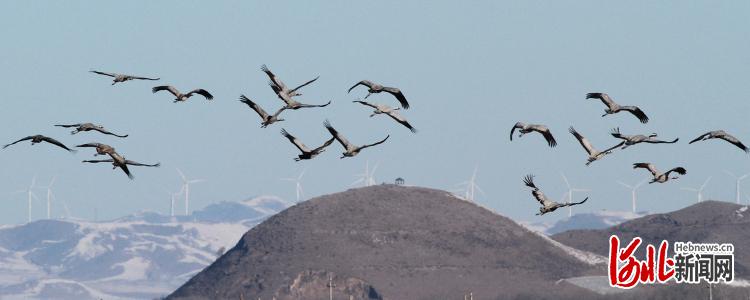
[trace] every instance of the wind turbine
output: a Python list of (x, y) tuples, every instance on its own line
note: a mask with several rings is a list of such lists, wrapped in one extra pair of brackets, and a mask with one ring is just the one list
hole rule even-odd
[(476, 177), (478, 168), (475, 166), (473, 173), (469, 180), (458, 184), (465, 187), (464, 191), (465, 195), (464, 199), (468, 200), (469, 201), (474, 202), (475, 198), (476, 191), (478, 191), (483, 194), (485, 193), (483, 191), (477, 183), (476, 185)]
[(50, 182), (47, 186), (40, 187), (38, 188), (46, 189), (47, 195), (46, 194), (47, 206), (47, 219), (51, 219), (51, 200), (54, 196), (51, 189), (56, 179), (56, 175), (55, 177), (54, 175)]
[[(588, 192), (592, 191), (590, 189), (572, 188), (567, 178), (562, 171), (560, 174), (564, 181), (568, 189), (567, 195), (568, 199), (568, 201), (573, 201), (573, 192)], [(568, 206), (569, 213), (569, 217), (573, 216), (572, 215), (572, 206)]]
[(167, 189), (164, 190), (170, 195), (170, 216), (173, 217), (175, 216), (175, 204), (176, 198), (184, 192), (184, 184), (180, 190), (178, 190), (180, 191), (175, 193)]
[(632, 212), (636, 214), (636, 192), (640, 186), (641, 186), (649, 179), (645, 179), (634, 186), (629, 185), (624, 183), (620, 181), (617, 183), (629, 189), (631, 189), (632, 205)]
[(700, 202), (703, 200), (703, 195), (702, 193), (707, 184), (711, 179), (711, 177), (708, 177), (701, 187), (697, 189), (693, 188), (681, 188), (682, 190), (691, 191), (697, 193), (697, 201)]
[(725, 170), (724, 172), (731, 176), (732, 177), (736, 180), (736, 203), (740, 205), (740, 193), (741, 195), (740, 189), (741, 181), (747, 177), (750, 176), (750, 173), (748, 173), (738, 177), (731, 172)]
[(190, 184), (203, 182), (206, 180), (202, 179), (191, 179), (189, 180), (179, 168), (176, 168), (176, 169), (180, 176), (183, 183), (182, 187), (182, 191), (184, 191), (185, 195), (185, 216), (189, 215), (189, 194)]
[(375, 171), (376, 171), (379, 165), (379, 163), (375, 164), (375, 165), (371, 171), (370, 172), (369, 165), (369, 161), (366, 161), (366, 165), (364, 173), (356, 174), (355, 176), (359, 178), (350, 185), (355, 185), (361, 183), (362, 183), (364, 187), (371, 186), (376, 184), (376, 182), (374, 178)]
[(302, 189), (301, 180), (304, 175), (306, 170), (304, 170), (295, 178), (282, 178), (281, 180), (293, 182), (295, 183), (296, 200), (298, 204), (304, 196), (303, 187)]
[(34, 176), (29, 187), (27, 188), (28, 189), (15, 191), (14, 194), (21, 193), (27, 193), (28, 197), (28, 214), (27, 221), (31, 223), (32, 198), (33, 199), (38, 199), (34, 193), (33, 190), (35, 188), (36, 180), (36, 176)]

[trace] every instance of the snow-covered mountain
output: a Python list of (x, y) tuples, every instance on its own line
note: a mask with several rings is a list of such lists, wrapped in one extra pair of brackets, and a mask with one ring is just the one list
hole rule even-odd
[(597, 212), (587, 213), (579, 213), (567, 218), (554, 222), (519, 222), (531, 230), (550, 235), (570, 230), (583, 229), (602, 229), (617, 225), (649, 214), (648, 212), (639, 212), (635, 213), (627, 211), (614, 211), (602, 210)]
[(211, 205), (188, 216), (171, 217), (152, 212), (143, 212), (107, 222), (93, 222), (78, 220), (41, 220), (21, 225), (0, 227), (0, 299), (151, 299), (167, 295), (216, 259), (219, 251), (233, 247), (244, 233), (266, 218), (290, 206), (290, 204), (277, 197), (263, 196), (240, 202), (223, 202)]

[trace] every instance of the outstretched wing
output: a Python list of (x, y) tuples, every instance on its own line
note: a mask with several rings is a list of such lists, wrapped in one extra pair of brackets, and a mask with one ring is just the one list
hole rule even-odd
[(371, 144), (367, 144), (360, 147), (360, 150), (363, 149), (374, 146), (384, 143), (389, 137), (389, 135), (388, 134), (385, 138), (377, 142)]
[(510, 134), (510, 141), (512, 141), (513, 136), (514, 132), (517, 128), (521, 128), (525, 125), (523, 123), (519, 122), (517, 122), (512, 128)]
[(371, 88), (374, 84), (370, 81), (366, 80), (362, 80), (354, 85), (348, 89), (348, 93), (352, 91), (351, 90), (360, 85), (363, 85), (369, 87), (367, 88)]
[(613, 146), (602, 151), (602, 153), (607, 153), (611, 151), (620, 147), (625, 144), (625, 141), (623, 141)]
[(574, 135), (574, 136), (590, 156), (595, 150), (594, 148), (588, 140), (580, 134), (572, 127), (569, 127), (569, 132)]
[(212, 100), (214, 97), (209, 92), (204, 89), (196, 89), (188, 93), (188, 95), (191, 95), (196, 93), (203, 96), (208, 100)]
[(170, 92), (171, 93), (176, 97), (181, 93), (174, 87), (172, 86), (157, 86), (152, 88), (152, 92), (154, 93), (165, 90)]
[(604, 93), (587, 93), (586, 98), (587, 99), (600, 99), (608, 108), (613, 109), (617, 107), (618, 106), (614, 101), (614, 100), (609, 97), (608, 94)]
[(112, 77), (116, 77), (118, 75), (114, 73), (101, 72), (101, 71), (92, 70), (89, 72), (95, 73), (101, 75)]
[(530, 187), (535, 190), (538, 190), (538, 187), (536, 187), (533, 181), (534, 175), (529, 174), (524, 177), (523, 181), (526, 186)]
[(240, 98), (240, 102), (244, 103), (254, 110), (263, 120), (266, 120), (269, 116), (265, 110), (264, 110), (258, 105), (250, 99), (245, 96), (246, 95), (241, 95)]
[(676, 167), (666, 172), (665, 175), (666, 176), (668, 177), (671, 172), (675, 172), (680, 174), (681, 175), (685, 175), (686, 173), (686, 169), (682, 167)]
[(409, 109), (409, 104), (407, 100), (403, 94), (400, 90), (400, 89), (392, 87), (384, 87), (383, 90), (395, 96), (401, 105), (401, 107), (405, 109)]
[(335, 138), (332, 137), (332, 138), (328, 140), (322, 145), (312, 150), (314, 151), (311, 152), (319, 152), (327, 147), (332, 144), (335, 139)]
[(532, 130), (536, 131), (542, 134), (545, 139), (550, 147), (554, 147), (557, 145), (556, 141), (550, 131), (546, 126), (536, 126), (532, 127)]
[(417, 131), (405, 118), (394, 110), (389, 110), (386, 114), (407, 128), (413, 133), (416, 133)]
[(313, 79), (306, 82), (296, 87), (290, 91), (290, 93), (294, 93), (295, 92), (299, 89), (314, 82), (318, 79), (319, 79), (319, 76), (318, 76)]
[(735, 137), (727, 133), (726, 133), (719, 137), (722, 139), (728, 142), (733, 144), (744, 151), (744, 152), (748, 152), (749, 151), (747, 147), (740, 141)]
[(629, 112), (638, 118), (641, 123), (646, 123), (650, 120), (647, 116), (639, 107), (635, 106), (622, 106), (621, 109)]
[(125, 164), (128, 165), (138, 166), (153, 167), (160, 167), (160, 163), (158, 162), (154, 164), (146, 164), (137, 162), (130, 160), (125, 160)]
[(54, 139), (49, 137), (44, 136), (43, 135), (42, 140), (62, 148), (70, 152), (76, 152), (76, 150), (71, 149), (66, 146), (62, 143)]
[(346, 149), (354, 148), (353, 147), (353, 145), (342, 135), (334, 128), (332, 126), (328, 120), (325, 120), (324, 125), (327, 129), (338, 142)]
[(701, 135), (689, 142), (689, 144), (692, 144), (693, 143), (701, 140), (707, 136), (711, 134), (711, 132), (706, 132), (708, 133), (705, 133)]
[(620, 132), (619, 127), (615, 128), (613, 128), (611, 132), (611, 135), (616, 138), (622, 139), (626, 139)]
[(282, 128), (281, 130), (281, 134), (285, 137), (292, 143), (301, 151), (306, 153), (311, 151), (306, 146), (295, 137), (287, 132), (286, 130)]
[(150, 80), (154, 81), (156, 80), (160, 80), (160, 78), (154, 78), (144, 77), (128, 75), (128, 77), (132, 79), (145, 80)]
[(81, 125), (82, 124), (71, 124), (67, 125), (63, 124), (57, 124), (53, 126), (60, 127), (68, 128), (73, 127), (77, 127)]
[(558, 207), (558, 208), (570, 206), (579, 205), (585, 203), (588, 199), (588, 197), (585, 198), (585, 199), (579, 202), (570, 202), (560, 203)]
[(331, 101), (329, 100), (327, 103), (323, 104), (303, 104), (301, 102), (298, 106), (298, 108), (306, 108), (321, 107), (325, 107), (329, 105), (330, 105)]
[(375, 109), (377, 109), (377, 106), (371, 103), (365, 101), (359, 100), (355, 100), (351, 102), (358, 103), (359, 103), (363, 105), (371, 107)]
[(644, 168), (648, 170), (653, 176), (657, 176), (658, 175), (658, 171), (653, 164), (649, 163), (634, 163), (633, 166), (633, 168)]
[(546, 197), (543, 192), (541, 192), (539, 188), (534, 184), (533, 179), (533, 175), (530, 174), (525, 176), (523, 180), (526, 186), (530, 187), (534, 190), (532, 190), (532, 195), (542, 206), (546, 206), (548, 201), (549, 201)]
[(4, 145), (3, 148), (4, 149), (10, 146), (20, 142), (23, 141), (29, 140), (34, 138), (34, 136), (29, 136), (25, 137), (9, 144)]
[(88, 163), (112, 163), (115, 161), (112, 159), (103, 159), (101, 160), (84, 160), (81, 162)]
[(127, 135), (119, 135), (111, 132), (105, 129), (97, 127), (94, 127), (93, 130), (95, 130), (99, 132), (104, 134), (116, 136), (116, 137), (125, 138), (129, 136)]
[(269, 70), (265, 64), (264, 63), (261, 67), (262, 71), (267, 74), (267, 75), (275, 86), (280, 90), (286, 90), (286, 87), (284, 83), (273, 73)]
[(679, 138), (675, 138), (675, 139), (671, 141), (668, 141), (653, 139), (650, 138), (646, 140), (643, 142), (655, 144), (662, 143), (668, 143), (670, 144), (675, 143), (679, 141)]
[(75, 147), (91, 147), (96, 148), (104, 144), (98, 143), (89, 143), (85, 144), (78, 145)]

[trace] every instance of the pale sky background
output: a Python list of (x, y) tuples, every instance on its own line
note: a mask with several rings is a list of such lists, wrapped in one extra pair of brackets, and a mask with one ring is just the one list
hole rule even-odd
[[(632, 170), (633, 162), (648, 161), (663, 170), (680, 165), (689, 171), (682, 179), (662, 185), (644, 185), (639, 194), (639, 209), (660, 212), (673, 210), (695, 203), (696, 196), (679, 188), (700, 186), (708, 176), (714, 176), (704, 192), (707, 198), (734, 201), (734, 181), (722, 171), (750, 173), (750, 157), (730, 144), (717, 140), (688, 145), (687, 141), (709, 130), (724, 129), (750, 144), (748, 68), (750, 64), (750, 1), (626, 1), (476, 1), (468, 2), (418, 1), (292, 1), (288, 2), (212, 1), (65, 1), (1, 2), (0, 7), (0, 80), (3, 92), (0, 103), (0, 138), (4, 144), (32, 134), (46, 134), (71, 146), (94, 141), (110, 144), (129, 159), (147, 163), (162, 162), (162, 168), (131, 168), (135, 181), (107, 165), (82, 164), (80, 160), (94, 158), (92, 149), (83, 149), (74, 155), (48, 144), (30, 146), (28, 141), (0, 151), (0, 224), (20, 223), (26, 220), (26, 195), (12, 193), (26, 187), (35, 175), (42, 186), (56, 175), (54, 216), (60, 217), (64, 200), (74, 217), (92, 219), (97, 206), (100, 219), (114, 218), (142, 210), (169, 211), (169, 190), (179, 190), (178, 166), (190, 177), (208, 180), (191, 188), (191, 208), (199, 209), (215, 201), (236, 201), (264, 193), (294, 200), (294, 185), (278, 179), (307, 171), (302, 183), (308, 197), (346, 190), (367, 162), (380, 164), (375, 177), (381, 182), (404, 176), (408, 184), (451, 190), (470, 177), (474, 166), (478, 166), (479, 202), (515, 219), (553, 221), (567, 216), (566, 210), (536, 218), (537, 205), (520, 179), (528, 173), (536, 174), (537, 185), (556, 200), (566, 190), (558, 172), (564, 171), (576, 187), (593, 189), (586, 205), (575, 207), (575, 211), (630, 210), (630, 193), (615, 181), (635, 183), (651, 176), (644, 170)], [(259, 65), (266, 64), (289, 85), (294, 86), (320, 74), (320, 80), (302, 90), (301, 101), (311, 103), (334, 102), (327, 108), (284, 112), (285, 121), (261, 130), (258, 115), (236, 100), (242, 92), (271, 112), (281, 106)], [(370, 109), (350, 102), (366, 94), (366, 90), (345, 91), (362, 78), (401, 88), (413, 107), (403, 113), (419, 131), (416, 135), (384, 116), (369, 118)], [(384, 145), (365, 150), (355, 158), (339, 159), (341, 148), (337, 143), (313, 161), (293, 162), (298, 150), (278, 133), (282, 126), (311, 147), (330, 137), (322, 124), (326, 117), (356, 145), (392, 136)], [(625, 134), (658, 132), (663, 139), (681, 138), (677, 145), (640, 145), (615, 154), (586, 168), (584, 151), (567, 130), (572, 124), (600, 150), (617, 142), (607, 133), (618, 125)], [(607, 92), (620, 104), (640, 106), (652, 120), (644, 126), (628, 113), (603, 117), (602, 103), (585, 99), (586, 92)], [(548, 124), (559, 143), (557, 149), (548, 148), (539, 134), (508, 142), (509, 129), (517, 121)], [(183, 90), (202, 87), (217, 97), (211, 104), (198, 97), (174, 105), (169, 94), (152, 94), (150, 88), (158, 84), (172, 84)], [(89, 132), (72, 136), (54, 123), (98, 122), (114, 132), (131, 134), (126, 140)], [(134, 81), (111, 86), (108, 78), (88, 73), (90, 69), (163, 78), (160, 82)], [(383, 93), (368, 99), (396, 106), (395, 98)], [(42, 202), (34, 202), (33, 219), (46, 217)], [(44, 189), (36, 193), (43, 200)]]

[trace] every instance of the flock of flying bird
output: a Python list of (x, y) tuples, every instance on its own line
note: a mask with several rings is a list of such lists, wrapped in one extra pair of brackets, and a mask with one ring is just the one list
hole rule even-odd
[[(257, 104), (244, 95), (240, 95), (240, 101), (254, 110), (262, 118), (261, 127), (264, 128), (274, 123), (285, 120), (279, 117), (281, 113), (288, 109), (295, 110), (302, 108), (324, 107), (329, 105), (331, 100), (324, 104), (305, 104), (297, 101), (293, 98), (302, 95), (298, 90), (316, 81), (319, 77), (315, 78), (300, 85), (293, 89), (290, 89), (264, 65), (260, 69), (270, 78), (269, 85), (284, 105), (271, 116)], [(356, 156), (363, 149), (384, 143), (390, 135), (377, 142), (359, 146), (351, 143), (329, 123), (326, 119), (324, 125), (332, 137), (319, 147), (311, 149), (301, 142), (295, 137), (282, 128), (280, 133), (285, 137), (301, 151), (295, 161), (311, 159), (317, 156), (336, 140), (345, 148), (341, 158)], [(127, 159), (116, 151), (114, 147), (103, 143), (93, 142), (75, 146), (81, 148), (96, 148), (94, 156), (107, 155), (110, 159), (88, 160), (83, 160), (84, 163), (111, 163), (114, 169), (119, 168), (132, 180), (133, 176), (127, 166), (159, 167), (161, 163), (149, 164), (141, 163)], [(409, 109), (409, 102), (398, 88), (388, 87), (366, 80), (362, 80), (350, 88), (348, 92), (361, 85), (368, 88), (368, 94), (363, 98), (367, 98), (372, 94), (386, 92), (394, 96), (398, 101), (402, 109)], [(416, 134), (416, 129), (402, 116), (397, 111), (401, 108), (393, 108), (387, 105), (372, 103), (360, 100), (354, 102), (373, 108), (374, 112), (370, 116), (384, 113)], [(199, 88), (183, 94), (175, 87), (168, 85), (152, 87), (152, 92), (169, 91), (174, 97), (174, 103), (184, 102), (194, 95), (201, 95), (207, 100), (213, 100), (213, 95), (205, 89)], [(67, 128), (76, 128), (71, 132), (72, 136), (80, 132), (93, 131), (125, 139), (128, 135), (121, 135), (110, 132), (102, 126), (91, 123), (79, 123), (77, 124), (58, 124), (53, 126)], [(30, 141), (32, 145), (45, 142), (64, 149), (72, 153), (77, 152), (56, 139), (42, 135), (31, 135), (5, 145), (3, 149), (23, 141)], [(93, 73), (114, 78), (112, 85), (133, 80), (160, 80), (160, 78), (154, 78), (104, 72), (92, 70)]]
[[(661, 144), (676, 144), (679, 138), (669, 141), (657, 139), (657, 134), (653, 133), (649, 135), (623, 135), (617, 127), (612, 130), (611, 135), (621, 141), (613, 146), (601, 151), (597, 150), (587, 139), (572, 127), (568, 129), (588, 154), (586, 166), (610, 154), (617, 148), (624, 149), (640, 143)], [(524, 184), (532, 189), (532, 195), (541, 205), (538, 215), (542, 215), (554, 211), (558, 208), (582, 204), (587, 201), (588, 197), (579, 202), (572, 202), (572, 198), (565, 202), (556, 202), (548, 198), (533, 182), (534, 175), (529, 174), (523, 178)], [(585, 99), (600, 99), (606, 106), (605, 113), (602, 117), (624, 111), (631, 113), (642, 123), (647, 123), (649, 119), (645, 113), (637, 106), (622, 106), (618, 104), (606, 93), (588, 93)], [(528, 124), (521, 122), (517, 122), (510, 131), (510, 140), (513, 141), (513, 135), (517, 129), (520, 137), (528, 133), (536, 132), (542, 135), (550, 147), (555, 147), (557, 142), (547, 126), (538, 124)], [(651, 163), (640, 162), (633, 164), (633, 168), (640, 168), (647, 169), (653, 177), (649, 183), (664, 183), (671, 179), (677, 179), (679, 176), (672, 176), (672, 172), (684, 176), (688, 171), (683, 167), (676, 167), (662, 173)], [(722, 139), (734, 145), (747, 153), (749, 149), (738, 139), (722, 130), (706, 132), (688, 143), (690, 144), (711, 139)]]

